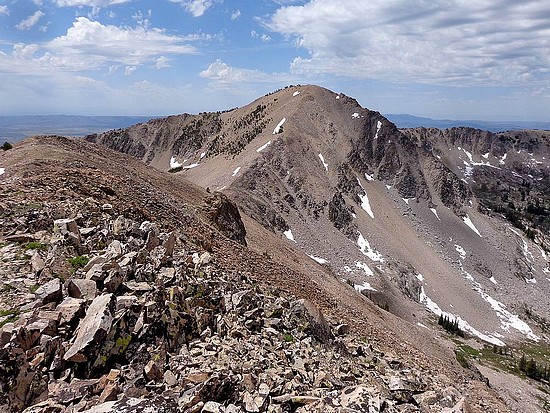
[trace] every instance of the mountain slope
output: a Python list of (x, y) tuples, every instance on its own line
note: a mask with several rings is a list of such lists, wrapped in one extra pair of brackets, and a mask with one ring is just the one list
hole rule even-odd
[[(127, 156), (78, 140), (55, 137), (38, 137), (24, 141), (0, 156), (2, 219), (0, 223), (3, 286), (0, 295), (2, 315), (12, 310), (16, 317), (1, 321), (0, 380), (3, 389), (0, 405), (15, 412), (34, 404), (26, 412), (91, 411), (142, 411), (146, 408), (165, 411), (187, 411), (192, 408), (234, 409), (249, 412), (291, 408), (300, 411), (333, 411), (337, 405), (352, 408), (366, 402), (379, 409), (435, 409), (454, 408), (464, 411), (506, 411), (504, 405), (483, 382), (478, 372), (460, 367), (451, 350), (426, 328), (415, 326), (378, 308), (348, 285), (333, 277), (328, 268), (318, 266), (287, 242), (243, 215), (247, 234), (242, 233), (241, 216), (221, 194), (210, 194), (179, 176), (157, 171)], [(91, 260), (82, 269), (75, 259), (84, 256)], [(318, 313), (316, 306), (322, 309), (328, 320)], [(307, 298), (311, 305), (296, 299)]]
[[(389, 306), (391, 311), (410, 321), (427, 322), (432, 312), (458, 318), (461, 328), (489, 342), (501, 345), (508, 340), (539, 339), (545, 331), (544, 321), (550, 314), (546, 300), (548, 263), (547, 257), (548, 165), (548, 138), (544, 132), (522, 132), (494, 135), (490, 133), (464, 128), (442, 132), (432, 129), (406, 130), (402, 132), (378, 113), (362, 108), (354, 99), (314, 86), (295, 86), (267, 95), (242, 108), (226, 112), (173, 117), (89, 138), (105, 145), (134, 155), (161, 170), (171, 169), (201, 186), (224, 191), (233, 198), (244, 212), (324, 265), (336, 276), (369, 291), (373, 301)], [(522, 220), (506, 209), (509, 205), (491, 201), (501, 189), (485, 190), (497, 171), (499, 185), (509, 191), (511, 202), (538, 214), (524, 215)], [(500, 217), (502, 212), (517, 226), (525, 230), (526, 235)], [(520, 185), (533, 187), (533, 193), (526, 198)], [(429, 309), (427, 313), (419, 311), (416, 301)]]

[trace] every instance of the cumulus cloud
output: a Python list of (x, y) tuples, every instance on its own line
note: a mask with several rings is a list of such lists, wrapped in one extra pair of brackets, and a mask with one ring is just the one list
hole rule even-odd
[(200, 76), (211, 80), (233, 83), (242, 82), (256, 78), (262, 77), (262, 73), (255, 70), (231, 67), (218, 58), (217, 60), (210, 64), (207, 69), (199, 73)]
[(283, 84), (292, 83), (297, 80), (291, 75), (283, 73), (266, 73), (262, 71), (231, 66), (219, 59), (217, 59), (208, 66), (208, 68), (198, 73), (200, 77), (210, 80), (214, 88), (225, 89), (238, 84), (240, 88), (244, 84), (250, 85), (257, 84)]
[(216, 1), (214, 0), (169, 0), (174, 3), (179, 3), (190, 13), (195, 17), (199, 17), (203, 15), (209, 8), (213, 6)]
[(112, 25), (104, 25), (99, 22), (90, 20), (84, 17), (79, 17), (67, 31), (66, 35), (55, 38), (44, 46), (50, 51), (52, 61), (64, 65), (70, 70), (97, 68), (108, 62), (122, 64), (128, 66), (137, 66), (156, 61), (161, 54), (173, 54), (178, 55), (196, 53), (196, 49), (186, 43), (187, 39), (166, 34), (164, 30), (139, 26), (134, 28), (128, 27), (120, 27)]
[(0, 15), (9, 15), (9, 10), (7, 6), (3, 5), (4, 6), (0, 6)]
[(352, 2), (341, 0), (313, 0), (304, 5), (280, 7), (264, 25), (271, 30), (295, 40), (297, 47), (307, 50), (309, 55), (296, 57), (291, 64), (292, 70), (298, 73), (330, 73), (358, 78), (460, 85), (469, 84), (512, 85), (524, 82), (527, 74), (540, 81), (548, 81), (550, 62), (550, 46), (547, 41), (550, 30), (550, 3), (537, 1), (487, 0), (450, 2), (446, 0), (423, 1), (389, 0), (359, 0)]
[(118, 67), (136, 67), (145, 66), (154, 67), (158, 69), (168, 67), (168, 63), (171, 56), (194, 54), (199, 52), (189, 42), (205, 39), (198, 35), (180, 36), (170, 35), (159, 29), (140, 26), (134, 27), (120, 27), (112, 25), (104, 25), (99, 22), (90, 20), (85, 17), (78, 17), (64, 35), (55, 38), (48, 42), (40, 44), (28, 44), (18, 43), (14, 45), (11, 52), (0, 52), (0, 73), (19, 73), (23, 75), (36, 75), (41, 76), (47, 73), (74, 71), (83, 71), (101, 69), (114, 73)]
[(30, 29), (38, 23), (41, 18), (45, 15), (42, 11), (36, 11), (35, 13), (30, 16), (26, 19), (22, 20), (19, 24), (15, 25), (18, 30), (28, 30)]

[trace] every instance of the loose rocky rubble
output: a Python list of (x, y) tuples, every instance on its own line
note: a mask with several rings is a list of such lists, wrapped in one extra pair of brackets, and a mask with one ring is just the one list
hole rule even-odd
[(430, 376), (373, 347), (366, 337), (362, 340), (348, 334), (348, 326), (336, 320), (329, 320), (309, 301), (297, 298), (279, 289), (260, 284), (246, 271), (225, 272), (219, 269), (216, 254), (193, 242), (182, 232), (163, 232), (161, 225), (150, 221), (137, 222), (116, 213), (110, 204), (92, 206), (84, 212), (56, 219), (37, 210), (28, 213), (41, 223), (41, 230), (31, 233), (20, 230), (28, 224), (19, 214), (3, 215), (2, 225), (13, 232), (0, 243), (2, 285), (0, 307), (4, 314), (0, 318), (0, 411), (23, 411), (27, 413), (82, 412), (226, 412), (469, 412), (465, 397), (446, 376)]

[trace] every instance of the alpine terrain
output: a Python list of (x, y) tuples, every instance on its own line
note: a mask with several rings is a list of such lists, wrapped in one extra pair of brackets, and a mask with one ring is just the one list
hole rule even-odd
[(398, 128), (379, 113), (363, 108), (353, 98), (315, 86), (290, 86), (230, 111), (171, 116), (79, 139), (37, 135), (0, 154), (0, 250), (2, 286), (0, 293), (0, 410), (34, 412), (465, 412), (543, 412), (550, 404), (550, 301), (550, 131), (489, 132), (468, 128)]

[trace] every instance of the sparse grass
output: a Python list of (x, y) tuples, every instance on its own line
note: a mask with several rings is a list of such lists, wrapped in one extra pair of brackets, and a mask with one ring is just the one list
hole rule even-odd
[(31, 293), (35, 293), (38, 289), (40, 286), (36, 284), (35, 285), (31, 285), (29, 288), (29, 290)]
[(19, 317), (19, 310), (17, 309), (9, 309), (5, 310), (0, 310), (0, 317), (8, 317), (2, 321), (0, 321), (0, 327), (1, 327), (8, 323), (15, 322)]
[(27, 251), (28, 250), (47, 250), (49, 245), (35, 241), (33, 241), (28, 243), (23, 246), (23, 249)]
[(74, 272), (75, 271), (84, 267), (89, 262), (89, 258), (87, 256), (83, 255), (82, 256), (78, 256), (70, 259), (68, 261), (71, 266), (72, 266)]
[(283, 336), (284, 341), (290, 343), (294, 342), (295, 340), (291, 333), (284, 333)]

